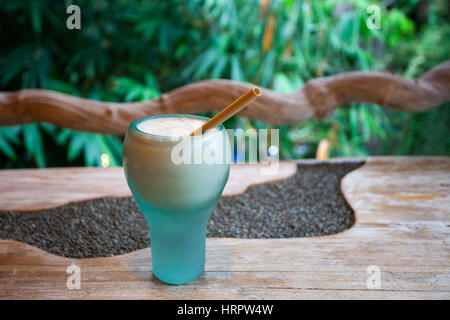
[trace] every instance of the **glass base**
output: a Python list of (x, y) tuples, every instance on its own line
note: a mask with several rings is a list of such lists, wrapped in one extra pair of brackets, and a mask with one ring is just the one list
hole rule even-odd
[(153, 275), (159, 280), (165, 283), (173, 285), (180, 285), (188, 283), (193, 281), (200, 277), (203, 274), (204, 270), (200, 270), (202, 271), (198, 272), (192, 276), (188, 277), (187, 278), (185, 274), (181, 275), (178, 275), (165, 272), (163, 274), (159, 274), (154, 271), (153, 270)]

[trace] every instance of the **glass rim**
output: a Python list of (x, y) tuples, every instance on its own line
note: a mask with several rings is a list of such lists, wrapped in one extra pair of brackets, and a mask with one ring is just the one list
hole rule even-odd
[[(162, 114), (160, 115), (148, 116), (140, 118), (135, 120), (130, 124), (129, 129), (130, 129), (139, 134), (145, 136), (162, 139), (178, 139), (184, 136), (167, 136), (148, 133), (137, 128), (137, 125), (142, 122), (152, 119), (162, 118), (169, 117), (186, 117), (191, 118), (202, 119), (207, 121), (211, 119), (210, 118), (202, 116), (186, 114)], [(215, 133), (214, 131), (209, 132), (207, 131), (202, 135), (197, 135), (192, 137), (194, 138), (201, 137), (205, 136), (205, 137)], [(216, 128), (219, 132), (224, 130), (225, 128), (221, 122)]]

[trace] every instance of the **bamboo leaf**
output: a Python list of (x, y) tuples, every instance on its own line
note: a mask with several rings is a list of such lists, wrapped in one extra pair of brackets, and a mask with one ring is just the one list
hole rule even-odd
[(232, 58), (231, 63), (231, 79), (235, 81), (245, 81), (241, 66), (238, 58), (235, 54)]
[(38, 126), (38, 124), (31, 124), (23, 127), (24, 144), (25, 148), (29, 154), (33, 157), (38, 167), (45, 167), (45, 163), (46, 163), (45, 159), (42, 136)]

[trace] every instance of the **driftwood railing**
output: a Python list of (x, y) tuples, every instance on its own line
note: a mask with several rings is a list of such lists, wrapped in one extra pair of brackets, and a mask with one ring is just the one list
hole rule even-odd
[[(0, 125), (22, 124), (43, 121), (52, 123), (56, 125), (77, 130), (110, 134), (123, 134), (131, 121), (149, 115), (179, 113), (190, 114), (221, 109), (253, 86), (252, 84), (223, 80), (206, 80), (187, 85), (162, 95), (159, 99), (133, 103), (118, 103), (95, 101), (46, 90), (28, 89), (12, 92), (0, 93)], [(286, 124), (310, 118), (323, 118), (329, 116), (338, 106), (351, 102), (361, 102), (374, 103), (384, 107), (410, 112), (423, 111), (440, 105), (450, 100), (450, 60), (432, 69), (416, 80), (410, 80), (388, 73), (351, 72), (310, 80), (299, 90), (291, 94), (281, 94), (268, 89), (263, 89), (263, 95), (239, 114), (254, 119), (276, 124)]]

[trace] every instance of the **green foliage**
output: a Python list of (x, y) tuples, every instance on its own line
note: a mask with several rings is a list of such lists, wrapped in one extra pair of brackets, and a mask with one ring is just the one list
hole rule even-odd
[[(250, 82), (284, 93), (290, 93), (300, 88), (311, 78), (355, 70), (376, 71), (387, 70), (413, 79), (448, 58), (450, 30), (446, 1), (396, 1), (387, 8), (380, 2), (375, 2), (381, 7), (381, 30), (369, 29), (366, 23), (368, 17), (367, 8), (374, 0), (327, 0), (323, 1), (281, 0), (263, 1), (257, 0), (125, 1), (75, 1), (81, 8), (81, 30), (67, 30), (66, 2), (53, 0), (31, 1), (3, 0), (0, 5), (0, 91), (28, 88), (45, 88), (87, 98), (114, 101), (140, 101), (157, 98), (161, 93), (200, 79), (223, 78)], [(354, 103), (341, 107), (329, 118), (321, 121), (311, 120), (280, 128), (281, 155), (284, 159), (314, 157), (319, 140), (328, 139), (331, 144), (330, 156), (349, 156), (387, 154), (431, 154), (448, 155), (450, 147), (447, 105), (419, 115), (390, 111), (370, 104)], [(121, 165), (121, 137), (78, 132), (41, 123), (0, 128), (0, 168), (20, 167), (82, 165), (95, 166), (102, 165), (102, 155), (106, 155), (110, 166)], [(235, 116), (225, 124), (229, 127), (256, 128), (273, 128), (267, 124)]]

